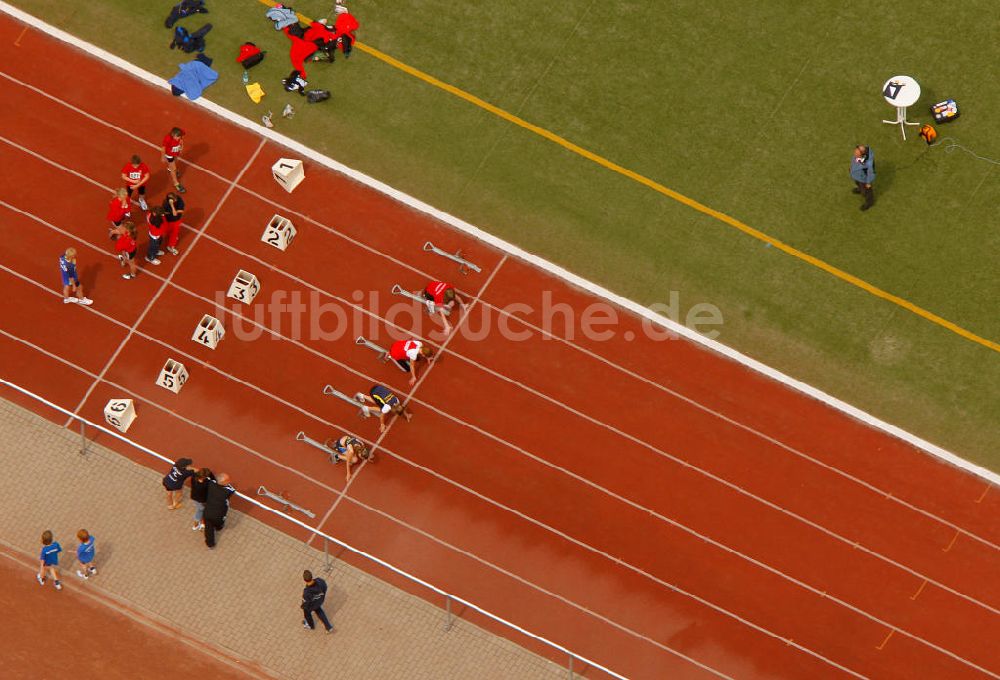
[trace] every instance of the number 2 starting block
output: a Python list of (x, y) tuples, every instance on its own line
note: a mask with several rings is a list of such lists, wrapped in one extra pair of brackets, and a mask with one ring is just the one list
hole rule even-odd
[(481, 268), (477, 265), (464, 258), (461, 249), (454, 254), (448, 252), (436, 247), (432, 242), (429, 241), (424, 244), (423, 249), (426, 252), (431, 252), (457, 263), (461, 274), (466, 275), (471, 270), (481, 274)]
[(269, 221), (261, 237), (261, 241), (266, 243), (284, 252), (290, 246), (294, 239), (297, 232), (291, 221), (287, 218), (275, 214)]
[(272, 166), (272, 175), (276, 182), (284, 189), (290, 193), (304, 180), (304, 166), (301, 160), (285, 158), (280, 158)]
[(437, 307), (433, 300), (429, 300), (418, 294), (413, 293), (405, 289), (398, 284), (395, 284), (391, 291), (393, 294), (408, 298), (426, 307), (428, 314), (433, 314), (440, 309), (446, 316), (450, 315), (450, 309), (446, 306)]
[(130, 426), (137, 417), (133, 400), (129, 399), (111, 399), (104, 408), (104, 416), (107, 423), (125, 434)]

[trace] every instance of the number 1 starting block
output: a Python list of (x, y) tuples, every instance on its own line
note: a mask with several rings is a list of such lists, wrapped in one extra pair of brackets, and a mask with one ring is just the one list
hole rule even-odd
[(290, 193), (304, 180), (304, 166), (301, 160), (285, 158), (280, 158), (272, 166), (272, 175), (276, 182), (284, 189)]
[(432, 252), (436, 254), (458, 263), (460, 274), (467, 275), (469, 270), (481, 273), (481, 268), (463, 257), (461, 249), (454, 254), (449, 253), (434, 246), (432, 242), (429, 241), (424, 244), (423, 249), (426, 252)]
[(369, 406), (364, 403), (364, 395), (358, 392), (353, 398), (337, 390), (330, 385), (325, 385), (323, 389), (323, 394), (335, 397), (359, 409), (358, 414), (359, 418), (370, 418), (372, 414)]
[[(379, 355), (379, 359), (384, 363), (389, 362), (390, 358), (388, 350), (360, 335), (356, 340), (356, 345), (364, 347), (374, 352)], [(396, 361), (391, 362), (398, 368), (405, 373), (406, 372)]]

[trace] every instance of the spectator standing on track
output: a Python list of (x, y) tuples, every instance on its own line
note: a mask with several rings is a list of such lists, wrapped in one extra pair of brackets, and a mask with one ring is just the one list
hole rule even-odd
[(205, 505), (209, 484), (215, 481), (215, 477), (209, 468), (200, 468), (192, 478), (190, 490), (190, 495), (195, 507), (192, 530), (195, 531), (203, 530), (205, 526), (203, 520)]
[(167, 229), (167, 225), (164, 216), (164, 210), (159, 206), (154, 206), (152, 210), (147, 214), (146, 218), (148, 229), (149, 242), (146, 257), (146, 261), (154, 265), (162, 264), (160, 258), (162, 241)]
[(339, 438), (333, 438), (325, 440), (324, 445), (333, 452), (333, 459), (335, 463), (345, 462), (346, 472), (345, 482), (350, 480), (351, 476), (351, 467), (361, 460), (367, 461), (371, 459), (371, 452), (360, 440), (350, 435), (344, 435)]
[(860, 209), (866, 212), (874, 203), (874, 192), (872, 186), (875, 176), (873, 153), (868, 145), (857, 145), (854, 150), (850, 168), (850, 174), (856, 185), (852, 191), (856, 194), (861, 194), (865, 199)]
[(422, 359), (429, 363), (434, 360), (434, 355), (432, 350), (420, 341), (411, 339), (396, 341), (391, 345), (388, 354), (403, 370), (410, 373), (409, 385), (413, 386), (416, 382), (416, 363)]
[(358, 393), (357, 398), (362, 403), (372, 403), (378, 408), (379, 426), (380, 432), (385, 432), (386, 428), (385, 419), (385, 415), (391, 412), (397, 415), (404, 417), (408, 423), (412, 419), (412, 415), (408, 409), (394, 393), (385, 386), (376, 384), (369, 390), (369, 394)]
[(315, 623), (312, 616), (314, 612), (324, 626), (328, 634), (333, 633), (333, 628), (322, 608), (327, 591), (327, 585), (322, 578), (314, 577), (310, 570), (305, 570), (302, 575), (305, 582), (302, 598), (301, 608), (304, 614), (303, 625), (305, 629), (315, 630)]
[(452, 328), (447, 319), (447, 313), (455, 308), (456, 302), (464, 311), (466, 307), (466, 302), (457, 292), (452, 284), (438, 281), (433, 281), (427, 284), (422, 294), (423, 298), (427, 300), (429, 309), (433, 315), (436, 311), (444, 327), (445, 333), (451, 332)]
[(165, 163), (173, 185), (177, 192), (181, 193), (185, 193), (186, 189), (179, 183), (176, 162), (183, 148), (183, 138), (185, 135), (185, 131), (178, 127), (174, 127), (163, 139), (163, 154), (162, 158)]
[(89, 579), (89, 577), (97, 574), (97, 570), (93, 563), (95, 555), (95, 538), (85, 529), (80, 529), (77, 534), (77, 537), (80, 542), (76, 550), (77, 558), (81, 568), (76, 570), (77, 576), (85, 580)]
[(42, 534), (41, 538), (42, 546), (39, 558), (39, 571), (36, 578), (40, 585), (44, 586), (46, 579), (46, 571), (52, 577), (54, 584), (55, 590), (61, 590), (62, 586), (59, 576), (58, 565), (59, 555), (62, 551), (60, 544), (53, 539), (53, 535), (50, 530), (46, 530)]
[(115, 241), (115, 249), (120, 261), (122, 267), (128, 267), (128, 273), (122, 274), (122, 278), (128, 280), (135, 278), (138, 271), (135, 259), (137, 252), (137, 234), (135, 226), (131, 221), (127, 221), (120, 226), (113, 230), (112, 237)]
[(168, 509), (172, 510), (180, 507), (182, 503), (184, 481), (195, 474), (195, 469), (192, 465), (193, 461), (189, 458), (184, 457), (176, 460), (170, 470), (164, 477), (162, 481), (163, 486), (167, 493), (167, 499)]
[(84, 296), (77, 272), (76, 255), (76, 250), (69, 247), (59, 259), (63, 289), (63, 302), (67, 304), (70, 303), (75, 303), (87, 306), (91, 305), (94, 301)]
[(229, 508), (229, 497), (235, 493), (235, 488), (231, 485), (229, 476), (225, 473), (220, 473), (215, 481), (209, 482), (206, 495), (205, 508), (203, 517), (205, 541), (208, 548), (215, 548), (215, 533), (223, 529)]
[(127, 195), (131, 200), (133, 193), (137, 193), (139, 206), (144, 211), (149, 209), (145, 199), (146, 190), (146, 186), (150, 178), (150, 171), (148, 167), (141, 159), (139, 155), (133, 155), (129, 163), (124, 166), (121, 173), (121, 177), (125, 182)]
[(114, 228), (120, 226), (127, 220), (131, 220), (131, 205), (128, 199), (128, 194), (125, 188), (118, 188), (110, 201), (107, 218), (112, 224), (109, 235), (113, 238)]
[(176, 256), (179, 252), (176, 247), (178, 243), (183, 215), (185, 208), (185, 202), (179, 194), (170, 191), (164, 200), (162, 207), (166, 224), (165, 228), (166, 246), (166, 251), (171, 254)]

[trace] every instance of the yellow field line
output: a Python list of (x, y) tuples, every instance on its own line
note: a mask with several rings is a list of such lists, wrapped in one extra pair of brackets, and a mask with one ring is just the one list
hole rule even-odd
[[(529, 122), (473, 95), (404, 63), (370, 46), (357, 41), (355, 47), (392, 66), (420, 80), (460, 98), (505, 120), (540, 136), (611, 171), (615, 172), (708, 216), (713, 218), (869, 293), (905, 309), (960, 336), (999, 353), (1000, 343), (984, 338), (906, 300), (865, 281), (826, 262), (764, 233), (742, 222), (588, 150), (550, 131)], [(271, 6), (276, 4), (273, 0), (258, 0), (263, 4)], [(311, 19), (299, 13), (302, 22), (311, 23)]]

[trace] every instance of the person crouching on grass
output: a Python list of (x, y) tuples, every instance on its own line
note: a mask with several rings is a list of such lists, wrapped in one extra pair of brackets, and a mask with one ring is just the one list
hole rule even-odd
[(390, 412), (403, 417), (409, 422), (413, 416), (393, 392), (383, 385), (373, 385), (368, 395), (361, 393), (356, 394), (357, 400), (363, 404), (373, 403), (378, 409), (379, 425), (380, 432), (386, 432), (385, 416)]
[(115, 241), (115, 250), (122, 266), (128, 268), (128, 272), (122, 275), (123, 279), (130, 280), (135, 278), (137, 274), (137, 266), (135, 262), (135, 257), (137, 253), (137, 234), (135, 226), (131, 221), (127, 221), (113, 230), (112, 237)]
[(368, 461), (372, 457), (369, 449), (358, 439), (350, 435), (345, 435), (338, 438), (333, 438), (325, 440), (324, 445), (333, 452), (333, 459), (335, 463), (345, 462), (345, 482), (351, 479), (351, 467), (362, 460)]
[(432, 350), (419, 340), (398, 340), (390, 346), (388, 354), (403, 370), (410, 373), (409, 385), (413, 386), (416, 382), (416, 363), (422, 359), (429, 363), (434, 360), (434, 355)]
[(456, 302), (464, 311), (466, 307), (466, 302), (457, 292), (452, 284), (438, 281), (433, 281), (427, 284), (421, 296), (428, 301), (428, 306), (432, 314), (437, 313), (444, 327), (444, 332), (449, 333), (452, 329), (447, 319), (447, 313), (455, 308)]
[(67, 304), (70, 303), (75, 303), (87, 306), (91, 305), (94, 301), (84, 296), (77, 272), (76, 257), (77, 253), (74, 248), (68, 248), (59, 259), (60, 268), (63, 287), (63, 302)]

